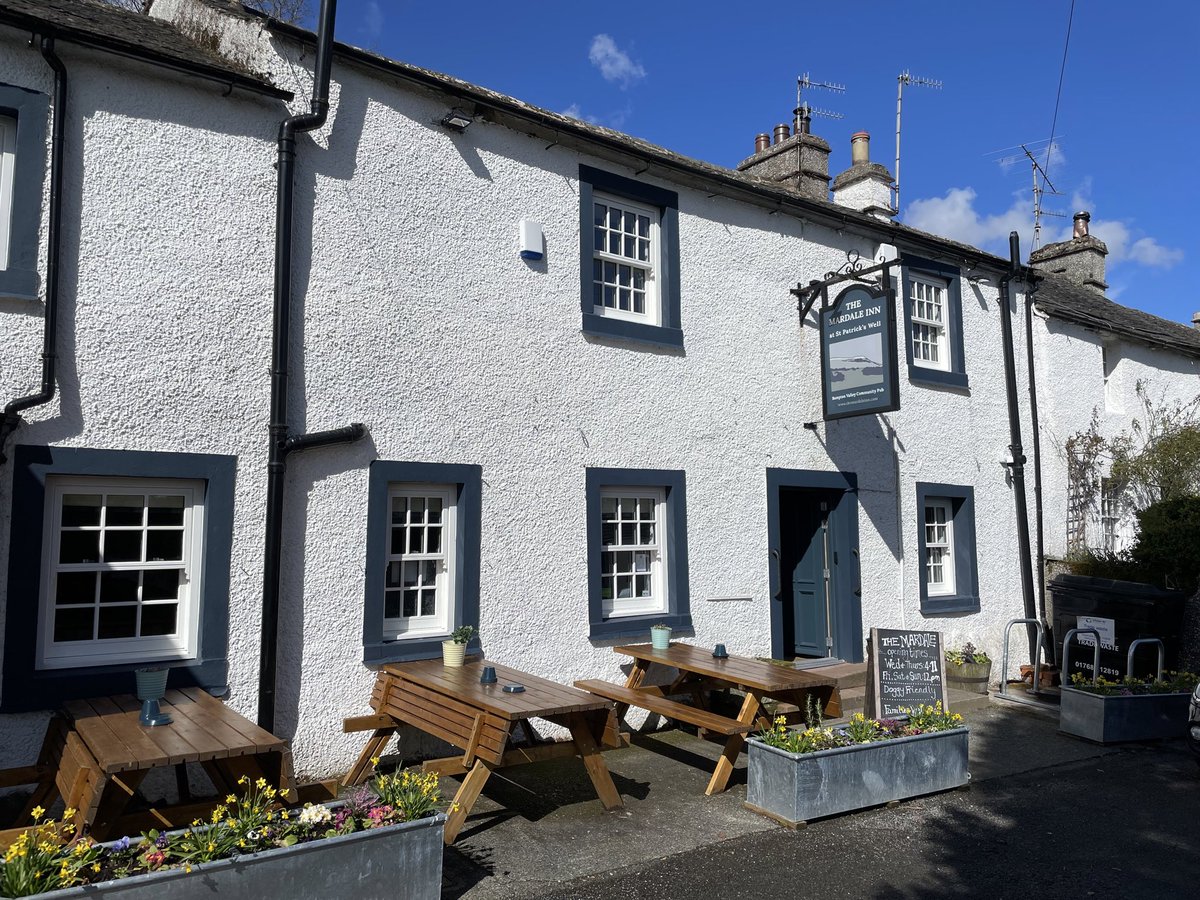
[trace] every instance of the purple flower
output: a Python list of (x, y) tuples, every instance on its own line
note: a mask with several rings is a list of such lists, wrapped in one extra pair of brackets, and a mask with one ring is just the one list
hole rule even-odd
[(125, 851), (129, 849), (131, 844), (131, 840), (128, 836), (124, 836), (114, 844), (112, 848), (115, 851)]
[(166, 848), (168, 844), (167, 836), (161, 834), (154, 840), (155, 847), (161, 850)]

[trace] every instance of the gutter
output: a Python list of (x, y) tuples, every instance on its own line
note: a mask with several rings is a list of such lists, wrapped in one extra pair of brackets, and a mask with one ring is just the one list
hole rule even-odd
[[(730, 170), (677, 155), (665, 149), (616, 132), (591, 127), (466, 82), (386, 58), (337, 41), (332, 48), (341, 57), (421, 86), (498, 113), (497, 124), (505, 124), (502, 119), (533, 126), (542, 136), (561, 144), (565, 135), (578, 145), (577, 149), (594, 155), (597, 146), (634, 160), (639, 175), (648, 170), (650, 163), (669, 174), (659, 176), (730, 196), (777, 211), (784, 211), (839, 231), (847, 231), (876, 242), (891, 243), (907, 252), (920, 252), (999, 274), (1007, 270), (1010, 264), (1002, 258), (894, 223), (883, 221), (827, 203), (815, 201), (765, 183), (759, 184)], [(243, 6), (244, 12), (264, 20), (267, 29), (308, 46), (314, 44), (313, 32), (272, 18), (254, 8)]]
[(274, 99), (291, 100), (294, 94), (251, 76), (239, 74), (214, 65), (182, 60), (134, 43), (107, 36), (55, 24), (40, 18), (0, 9), (0, 23), (48, 35), (75, 45), (103, 51), (118, 56), (143, 62), (224, 85), (227, 91), (236, 87)]
[[(1017, 548), (1021, 572), (1024, 618), (1033, 619), (1037, 617), (1032, 567), (1029, 527), (1024, 474), (1026, 459), (1022, 445), (1020, 414), (1016, 388), (1015, 355), (1012, 320), (1013, 306), (1011, 299), (1010, 282), (1015, 277), (1019, 277), (1023, 270), (1020, 261), (1019, 235), (1014, 231), (1009, 235), (1010, 267), (999, 280), (1000, 304), (1006, 394), (1010, 431), (1010, 452), (1012, 461), (1007, 464), (1011, 473), (1016, 514)], [(1030, 664), (1036, 663), (1037, 649), (1036, 629), (1027, 624)], [(1007, 673), (1001, 673), (1001, 677), (1007, 677)]]
[(278, 639), (282, 559), (284, 496), (287, 460), (292, 453), (360, 440), (368, 432), (360, 422), (342, 428), (293, 436), (289, 435), (287, 403), (291, 333), (292, 291), (292, 248), (294, 181), (297, 134), (314, 131), (327, 121), (333, 37), (337, 0), (322, 0), (319, 15), (319, 29), (310, 112), (289, 117), (281, 123), (278, 137), (276, 235), (268, 472), (268, 496), (265, 526), (263, 591), (258, 699), (258, 725), (267, 731), (274, 731), (276, 707)]
[(56, 337), (59, 306), (59, 277), (61, 249), (61, 216), (65, 146), (65, 127), (68, 78), (64, 64), (55, 52), (55, 37), (42, 35), (39, 40), (39, 48), (42, 56), (54, 72), (54, 107), (52, 127), (46, 283), (42, 361), (42, 383), (39, 392), (12, 400), (5, 406), (0, 424), (0, 466), (8, 460), (3, 451), (8, 439), (21, 425), (21, 412), (50, 403), (56, 393)]

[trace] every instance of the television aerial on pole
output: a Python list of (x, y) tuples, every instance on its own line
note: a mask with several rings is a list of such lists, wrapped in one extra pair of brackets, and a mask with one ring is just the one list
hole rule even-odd
[(893, 206), (898, 217), (900, 209), (900, 177), (901, 147), (901, 119), (903, 88), (907, 85), (922, 86), (940, 90), (943, 86), (942, 81), (913, 75), (907, 69), (898, 76), (898, 82), (896, 124), (896, 145), (894, 179), (893, 185), (894, 199)]
[(1003, 153), (1007, 150), (1020, 149), (1022, 153), (1001, 157), (995, 160), (1005, 170), (1027, 157), (1031, 167), (1032, 181), (1034, 227), (1031, 251), (1040, 248), (1041, 225), (1043, 217), (1068, 218), (1067, 213), (1049, 211), (1043, 208), (1043, 197), (1047, 194), (1054, 196), (1063, 196), (1049, 179), (1045, 168), (1036, 157), (1044, 151), (1047, 165), (1053, 153), (1061, 153), (1060, 145), (1054, 139), (1047, 141), (1045, 149), (1035, 148), (1041, 141), (1028, 144), (1023, 143), (994, 153)]
[(844, 114), (824, 109), (810, 106), (803, 98), (803, 90), (808, 89), (822, 89), (837, 93), (845, 93), (846, 89), (843, 84), (813, 80), (807, 72), (797, 78), (795, 121), (794, 133), (809, 133), (809, 122), (812, 115), (817, 115), (832, 119), (842, 119)]

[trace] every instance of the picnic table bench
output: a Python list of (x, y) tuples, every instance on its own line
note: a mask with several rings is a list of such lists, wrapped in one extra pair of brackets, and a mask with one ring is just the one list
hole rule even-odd
[[(350, 786), (362, 783), (373, 771), (375, 762), (399, 727), (407, 724), (463, 750), (462, 755), (424, 762), (423, 769), (447, 776), (466, 775), (452, 803), (445, 828), (445, 843), (453, 843), (491, 773), (501, 768), (578, 755), (606, 811), (624, 805), (599, 751), (627, 746), (628, 738), (619, 734), (612, 704), (588, 693), (488, 661), (497, 671), (497, 684), (482, 685), (479, 681), (484, 660), (469, 659), (463, 667), (446, 667), (439, 658), (385, 665), (379, 671), (370, 700), (374, 714), (345, 718), (343, 732), (372, 731), (364, 749), (341, 783)], [(572, 740), (560, 742), (545, 741), (529, 720), (540, 719), (568, 728)], [(504, 693), (504, 684), (523, 684), (523, 693)], [(513, 736), (518, 724), (524, 736), (519, 743)]]
[[(725, 738), (725, 745), (705, 792), (710, 795), (724, 791), (748, 731), (768, 729), (772, 724), (761, 708), (765, 697), (796, 705), (801, 711), (814, 701), (825, 715), (837, 716), (842, 713), (835, 679), (807, 670), (799, 670), (752, 658), (733, 656), (718, 659), (707, 649), (673, 641), (667, 649), (655, 649), (649, 644), (614, 647), (616, 653), (632, 657), (635, 661), (623, 686), (600, 680), (577, 680), (574, 686), (616, 703), (616, 716), (619, 720), (632, 705), (697, 727), (703, 736), (712, 735)], [(707, 693), (713, 689), (733, 688), (745, 694), (737, 717), (718, 714), (708, 708)], [(652, 663), (678, 669), (678, 677), (669, 685), (644, 685), (644, 680)], [(691, 703), (670, 698), (681, 694), (691, 697)]]
[[(262, 729), (198, 687), (167, 691), (160, 708), (174, 718), (171, 724), (151, 727), (139, 724), (141, 704), (132, 694), (66, 702), (62, 714), (50, 720), (36, 765), (0, 772), (0, 786), (35, 784), (34, 792), (17, 823), (23, 826), (36, 806), (48, 807), (60, 796), (67, 808), (76, 809), (75, 823), (100, 841), (153, 828), (178, 828), (198, 817), (206, 817), (226, 794), (240, 792), (237, 782), (242, 777), (267, 779), (290, 802), (297, 799), (290, 749), (287, 742)], [(128, 806), (150, 770), (174, 766), (181, 802), (129, 813)], [(199, 763), (221, 797), (192, 802), (184, 766)], [(0, 832), (0, 844), (7, 844), (25, 829), (21, 827)]]

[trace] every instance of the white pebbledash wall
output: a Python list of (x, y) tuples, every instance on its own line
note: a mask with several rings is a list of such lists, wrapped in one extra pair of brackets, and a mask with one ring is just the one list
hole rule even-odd
[[(448, 102), (338, 59), (329, 125), (300, 142), (296, 242), (297, 332), (290, 419), (295, 432), (367, 422), (369, 440), (292, 457), (288, 475), (278, 731), (293, 738), (298, 771), (308, 777), (345, 771), (362, 743), (340, 731), (342, 717), (366, 712), (373, 675), (361, 662), (368, 463), (372, 458), (483, 465), (481, 632), (488, 657), (567, 683), (583, 677), (623, 678), (612, 643), (588, 640), (584, 470), (595, 465), (686, 471), (690, 592), (696, 644), (726, 643), (732, 653), (765, 655), (771, 651), (765, 468), (852, 470), (859, 478), (863, 626), (939, 628), (953, 644), (969, 639), (998, 655), (1004, 622), (1022, 613), (1012, 495), (999, 462), (1009, 441), (995, 276), (978, 288), (963, 280), (963, 322), (970, 393), (910, 385), (902, 374), (900, 412), (802, 428), (821, 418), (818, 333), (799, 324), (790, 288), (841, 266), (849, 249), (871, 258), (891, 248), (643, 174), (638, 178), (679, 192), (684, 355), (586, 338), (580, 333), (578, 167), (581, 162), (632, 177), (635, 171), (479, 120), (460, 136), (437, 126)], [(16, 435), (22, 443), (235, 454), (239, 457), (231, 589), (230, 704), (253, 718), (256, 701), (266, 454), (274, 192), (274, 135), (285, 109), (139, 66), (63, 47), (72, 81), (60, 397)], [(916, 481), (974, 485), (982, 612), (924, 619), (918, 605)], [(311, 58), (236, 21), (228, 40), (257, 54), (256, 66), (305, 99)], [(5, 305), (6, 363), (1, 388), (11, 396), (36, 382), (40, 318)], [(5, 716), (0, 766), (32, 758), (45, 717)], [(33, 53), (7, 52), (0, 79), (49, 90), (49, 76)], [(524, 217), (544, 224), (547, 259), (527, 264), (516, 255), (517, 221)], [(11, 504), (11, 464), (0, 479), (0, 509)], [(0, 572), (7, 572), (8, 520), (0, 526)], [(1023, 331), (1017, 319), (1019, 382), (1026, 383)]]
[[(1145, 410), (1137, 392), (1139, 383), (1156, 407), (1194, 401), (1200, 394), (1200, 363), (1198, 359), (1064, 321), (1038, 315), (1034, 321), (1034, 341), (1042, 438), (1044, 499), (1046, 512), (1046, 556), (1059, 559), (1067, 553), (1068, 481), (1066, 443), (1074, 435), (1089, 429), (1095, 413), (1102, 438), (1111, 438), (1130, 430), (1133, 421), (1145, 421)], [(1135, 534), (1136, 521), (1128, 508), (1123, 508), (1118, 530), (1118, 547), (1128, 546)], [(1099, 506), (1091, 509), (1087, 525), (1088, 545), (1100, 547)], [(1105, 347), (1113, 370), (1106, 388), (1104, 373)]]

